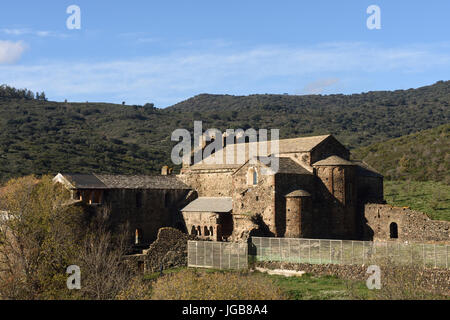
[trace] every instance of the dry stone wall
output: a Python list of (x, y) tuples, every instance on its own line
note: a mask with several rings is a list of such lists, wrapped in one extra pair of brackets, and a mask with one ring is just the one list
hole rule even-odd
[(168, 227), (169, 228), (160, 228), (156, 241), (151, 244), (148, 250), (144, 250), (142, 255), (145, 265), (145, 272), (158, 272), (161, 266), (165, 269), (176, 267), (180, 267), (187, 266), (187, 244), (188, 240), (196, 240), (196, 237), (183, 233), (176, 229)]
[[(369, 275), (366, 273), (368, 266), (366, 265), (348, 265), (326, 264), (304, 264), (277, 262), (257, 262), (255, 266), (270, 269), (281, 269), (299, 271), (304, 271), (316, 275), (333, 275), (343, 279), (362, 281), (366, 281)], [(448, 292), (450, 280), (450, 270), (446, 269), (419, 269), (412, 267), (386, 266), (381, 266), (382, 282), (383, 284), (383, 274), (391, 277), (394, 277), (400, 273), (404, 274), (408, 272), (415, 275), (413, 278), (417, 279), (417, 285), (428, 290), (444, 292)]]
[(431, 220), (428, 216), (423, 213), (406, 208), (394, 207), (390, 205), (376, 204), (366, 204), (364, 213), (367, 225), (366, 233), (366, 237), (375, 240), (384, 240), (394, 238), (396, 232), (399, 240), (407, 241), (430, 242), (445, 242), (450, 243), (450, 222), (446, 221)]

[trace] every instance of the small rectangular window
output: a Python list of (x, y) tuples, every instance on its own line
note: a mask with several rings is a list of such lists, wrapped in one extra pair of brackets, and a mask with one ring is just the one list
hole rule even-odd
[(253, 173), (253, 185), (257, 185), (258, 183), (258, 175), (256, 171), (256, 169)]
[(136, 206), (137, 208), (141, 208), (142, 206), (142, 193), (138, 191), (136, 194)]

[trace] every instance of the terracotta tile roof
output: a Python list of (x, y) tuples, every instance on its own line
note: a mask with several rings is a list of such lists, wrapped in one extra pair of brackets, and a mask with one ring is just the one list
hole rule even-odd
[(180, 211), (185, 212), (210, 212), (223, 213), (227, 213), (232, 211), (232, 197), (200, 197), (190, 203), (184, 208)]

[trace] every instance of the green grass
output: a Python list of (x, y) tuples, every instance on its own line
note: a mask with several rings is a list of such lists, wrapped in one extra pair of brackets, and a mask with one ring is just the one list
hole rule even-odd
[(412, 209), (426, 213), (431, 218), (437, 220), (443, 220), (450, 221), (450, 186), (441, 182), (435, 182), (429, 181), (425, 182), (409, 181), (385, 181), (384, 186), (385, 190), (384, 191), (386, 201), (390, 204), (396, 206), (406, 206)]
[[(289, 299), (296, 300), (345, 300), (352, 299), (356, 296), (359, 298), (371, 298), (371, 293), (363, 282), (353, 281), (341, 279), (335, 276), (318, 276), (310, 274), (305, 274), (300, 277), (287, 277), (262, 273), (256, 271), (251, 275), (264, 277), (270, 280), (284, 292)], [(229, 273), (240, 272), (233, 270), (200, 269), (202, 272), (213, 273)], [(144, 280), (155, 280), (160, 276), (159, 272), (144, 275)], [(187, 268), (175, 268), (162, 271), (164, 274), (168, 274), (181, 271)]]
[(363, 282), (358, 282), (341, 279), (335, 276), (317, 276), (310, 274), (305, 274), (300, 277), (287, 277), (275, 275), (264, 275), (268, 278), (272, 279), (276, 285), (280, 287), (290, 299), (297, 300), (344, 300), (353, 299), (354, 295), (350, 288), (349, 283), (352, 283), (352, 290), (356, 291), (358, 297), (366, 298), (370, 298), (370, 291)]

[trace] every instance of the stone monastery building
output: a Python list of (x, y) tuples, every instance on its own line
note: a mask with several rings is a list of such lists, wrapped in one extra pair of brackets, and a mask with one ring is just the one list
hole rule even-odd
[[(239, 164), (211, 164), (210, 159), (183, 166), (179, 175), (173, 175), (166, 166), (158, 176), (137, 176), (82, 174), (59, 174), (53, 179), (71, 190), (74, 201), (92, 210), (106, 212), (113, 226), (128, 223), (132, 240), (137, 245), (147, 245), (156, 239), (160, 227), (172, 226), (203, 239), (222, 241), (246, 241), (253, 235), (274, 237), (369, 240), (376, 239), (385, 240), (390, 239), (430, 241), (450, 241), (449, 223), (431, 220), (423, 214), (403, 208), (396, 208), (383, 204), (383, 177), (366, 163), (350, 159), (350, 151), (331, 135), (318, 136), (279, 140), (279, 148), (276, 154), (267, 153), (251, 159), (248, 151), (252, 143), (245, 143), (245, 160)], [(279, 168), (277, 172), (269, 172), (263, 156), (278, 156)], [(223, 154), (230, 148), (236, 148), (239, 144), (232, 144), (224, 147)]]

